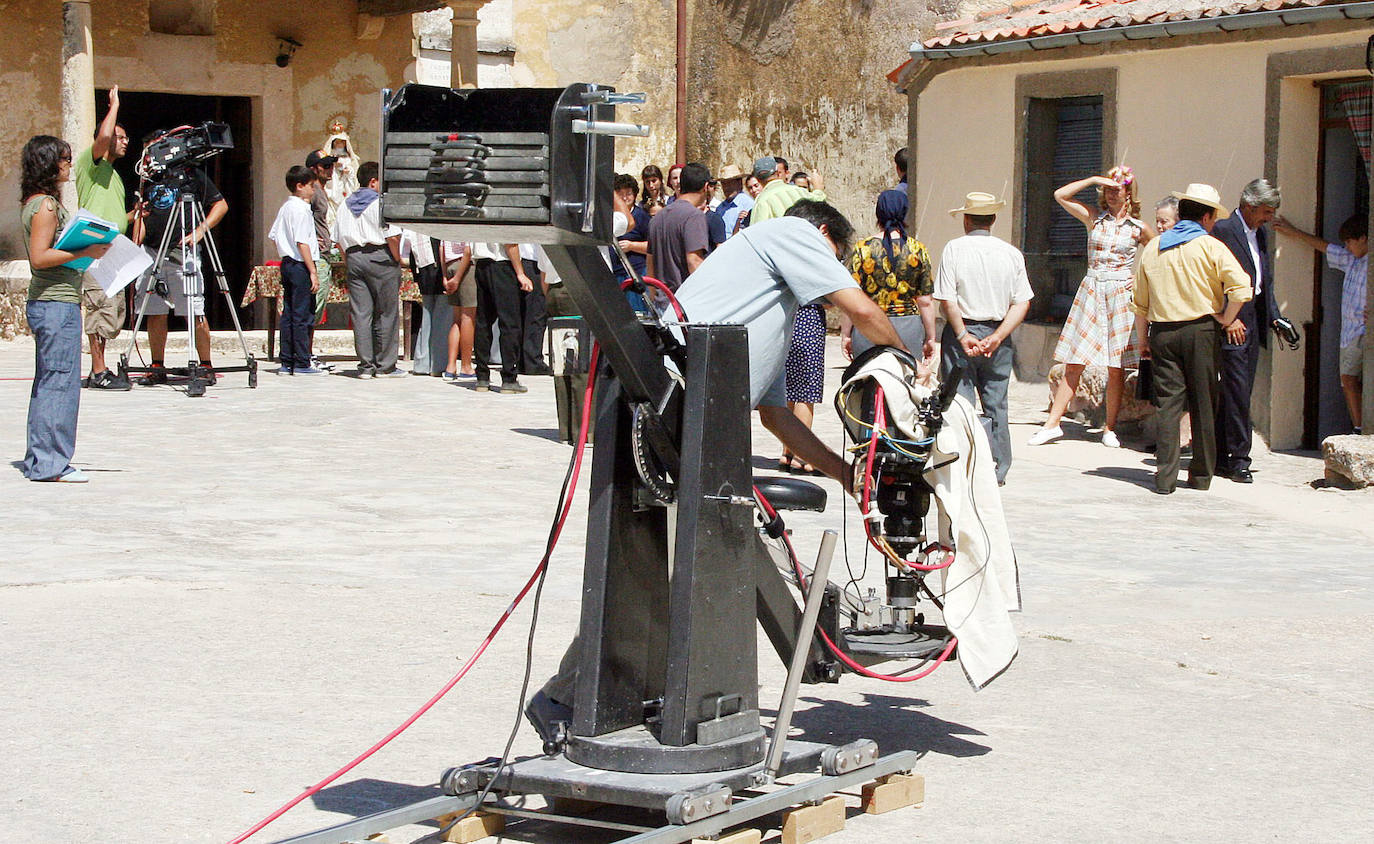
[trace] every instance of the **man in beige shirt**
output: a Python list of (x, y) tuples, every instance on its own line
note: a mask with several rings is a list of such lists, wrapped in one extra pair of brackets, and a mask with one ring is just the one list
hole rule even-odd
[(1246, 328), (1237, 318), (1243, 304), (1253, 296), (1249, 277), (1228, 247), (1208, 234), (1219, 216), (1227, 214), (1214, 187), (1192, 183), (1185, 191), (1172, 193), (1179, 201), (1179, 223), (1142, 249), (1132, 299), (1143, 356), (1153, 358), (1155, 388), (1159, 404), (1155, 492), (1170, 495), (1175, 489), (1179, 465), (1179, 422), (1186, 403), (1191, 418), (1193, 454), (1189, 467), (1189, 486), (1203, 490), (1209, 488), (1216, 462), (1215, 415), (1222, 332), (1233, 343), (1243, 342)]

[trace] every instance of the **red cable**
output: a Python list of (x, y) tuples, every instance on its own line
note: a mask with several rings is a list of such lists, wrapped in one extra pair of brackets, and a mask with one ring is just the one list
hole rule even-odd
[[(645, 283), (661, 291), (668, 299), (678, 317), (679, 320), (685, 322), (687, 318), (684, 310), (681, 306), (673, 292), (666, 284), (653, 277), (646, 276), (641, 280)], [(634, 284), (634, 280), (630, 279), (622, 283), (621, 287), (622, 291), (627, 290)]]
[(583, 401), (583, 412), (567, 494), (545, 553), (526, 583), (500, 617), (476, 650), (453, 677), (435, 694), (401, 724), (367, 750), (342, 767), (282, 806), (227, 844), (241, 844), (304, 800), (312, 796), (366, 760), (402, 733), (426, 713), (460, 681), (483, 654), (512, 614), (535, 584), (548, 564), (574, 500), (576, 487), (588, 434), (593, 391), (599, 354), (599, 344), (594, 344), (590, 359), (590, 374)]

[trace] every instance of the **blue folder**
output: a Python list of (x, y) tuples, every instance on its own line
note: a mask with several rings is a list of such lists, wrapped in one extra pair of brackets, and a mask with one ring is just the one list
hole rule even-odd
[[(98, 219), (87, 217), (77, 217), (67, 228), (54, 246), (58, 250), (76, 252), (95, 244), (112, 243), (120, 233), (117, 227)], [(96, 259), (87, 257), (83, 257), (65, 263), (64, 265), (84, 273)]]

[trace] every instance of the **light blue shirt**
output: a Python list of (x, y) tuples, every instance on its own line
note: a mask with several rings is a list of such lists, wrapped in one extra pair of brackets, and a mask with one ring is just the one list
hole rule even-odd
[(750, 368), (750, 397), (752, 406), (785, 406), (784, 371), (797, 306), (814, 302), (839, 290), (858, 286), (837, 258), (829, 240), (812, 224), (798, 217), (781, 217), (748, 227), (716, 249), (683, 283), (676, 295), (691, 323), (724, 323), (744, 325), (748, 332)]
[(734, 233), (735, 227), (741, 214), (752, 209), (754, 202), (747, 192), (741, 191), (732, 198), (723, 202), (716, 210), (723, 218), (725, 225), (725, 230), (727, 239)]
[(1365, 334), (1365, 314), (1368, 268), (1368, 255), (1358, 258), (1342, 245), (1329, 242), (1325, 252), (1327, 263), (1331, 268), (1344, 273), (1341, 306), (1340, 348), (1345, 348), (1357, 342)]

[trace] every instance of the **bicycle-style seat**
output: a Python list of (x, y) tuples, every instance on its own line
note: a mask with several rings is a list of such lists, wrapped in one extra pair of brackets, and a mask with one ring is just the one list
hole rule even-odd
[(824, 511), (827, 503), (827, 494), (824, 488), (807, 480), (774, 476), (754, 476), (753, 484), (776, 510), (799, 510)]

